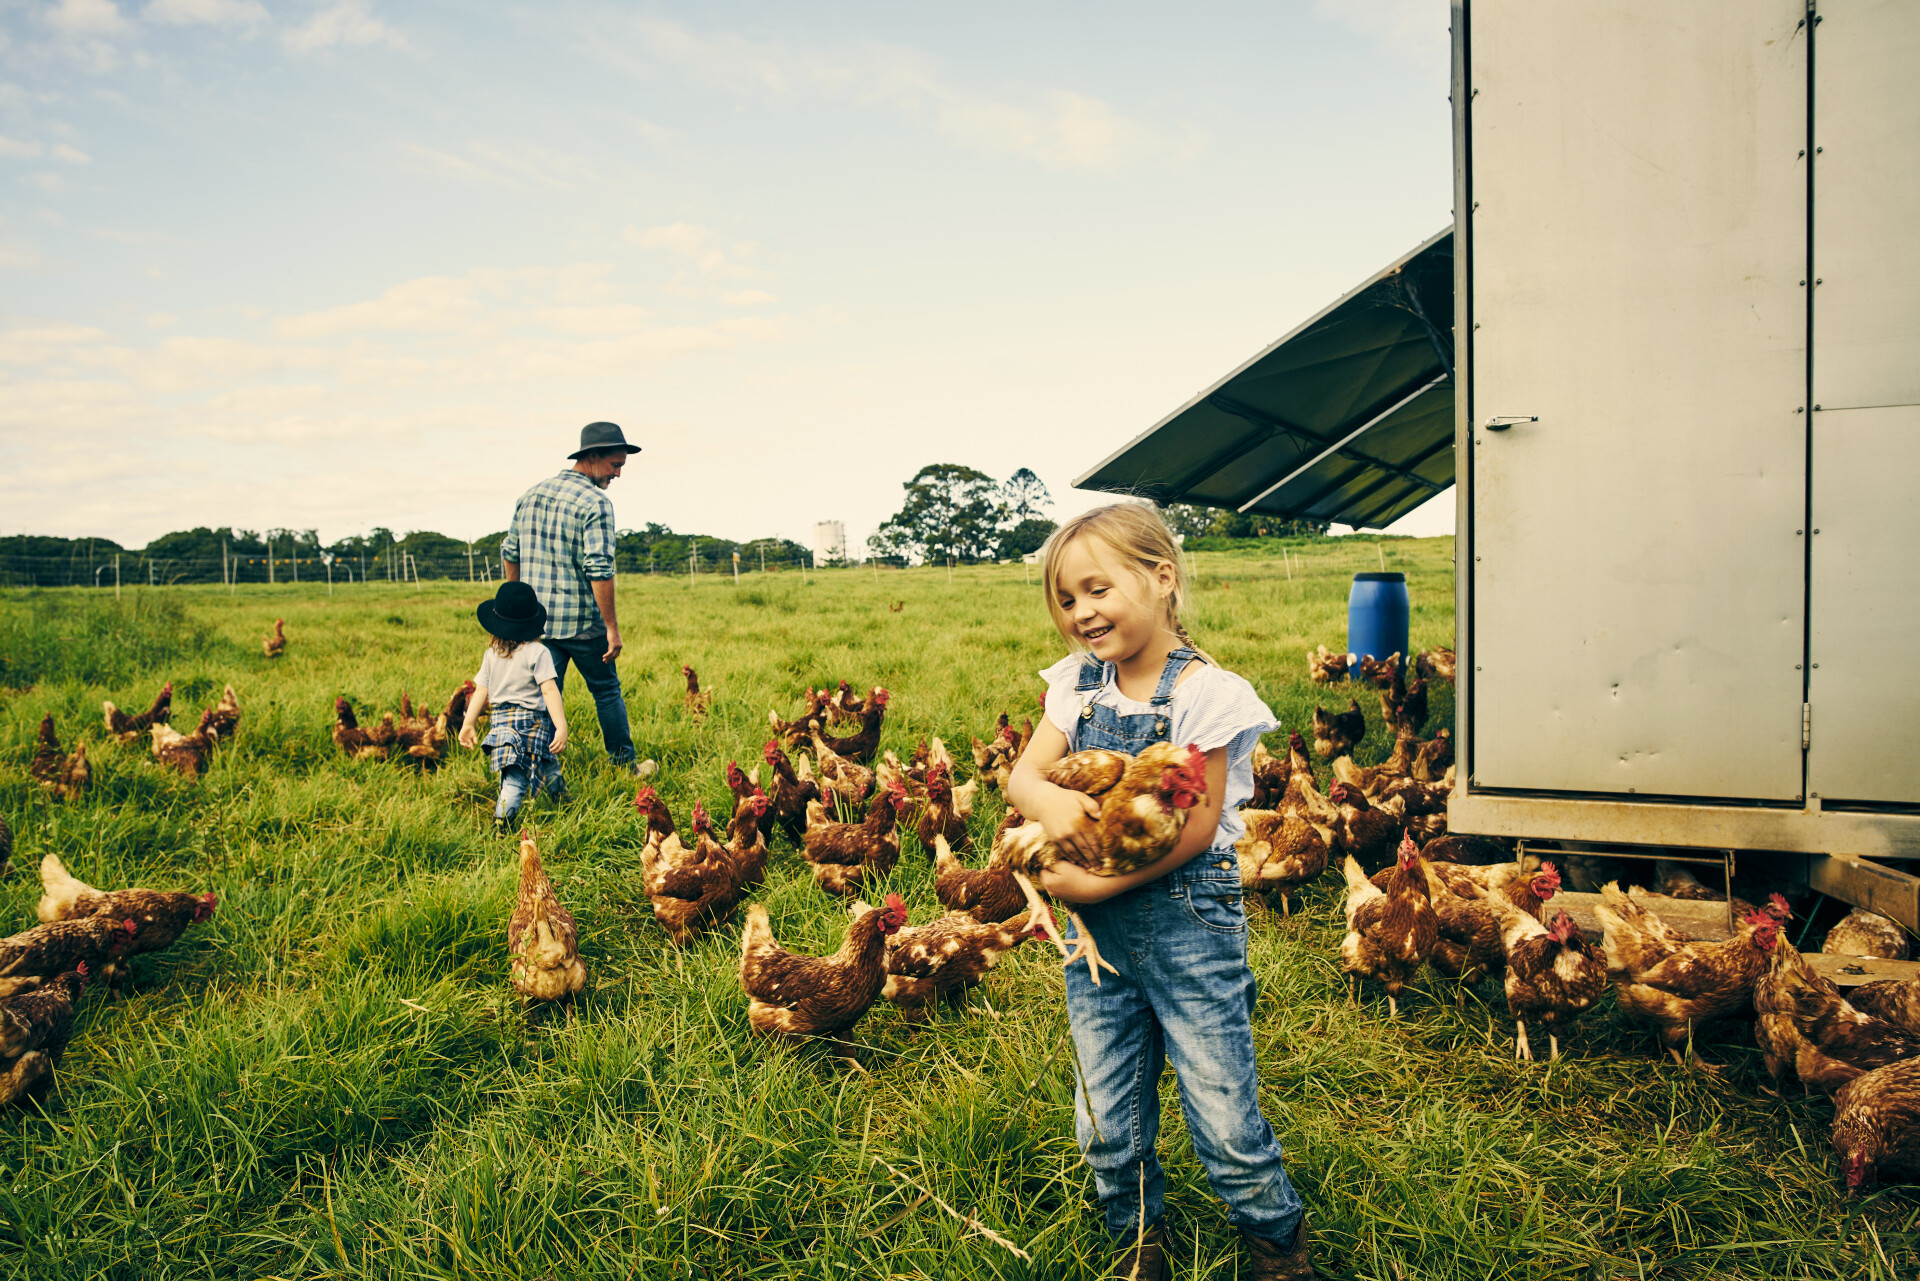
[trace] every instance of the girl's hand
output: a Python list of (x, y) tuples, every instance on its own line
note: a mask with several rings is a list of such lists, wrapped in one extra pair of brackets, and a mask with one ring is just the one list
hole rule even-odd
[(1087, 794), (1047, 783), (1038, 805), (1028, 813), (1029, 820), (1040, 824), (1048, 839), (1056, 845), (1074, 862), (1091, 862), (1099, 857), (1093, 822), (1099, 815), (1099, 803)]
[(463, 747), (471, 750), (477, 748), (478, 742), (477, 732), (472, 724), (468, 723), (461, 728), (458, 737), (458, 741)]
[(556, 728), (551, 743), (550, 750), (552, 754), (556, 756), (564, 750), (568, 743), (568, 727), (563, 723)]
[(1040, 887), (1055, 898), (1077, 905), (1085, 905), (1103, 901), (1128, 886), (1114, 882), (1113, 878), (1100, 877), (1070, 863), (1059, 863), (1041, 872), (1037, 879)]

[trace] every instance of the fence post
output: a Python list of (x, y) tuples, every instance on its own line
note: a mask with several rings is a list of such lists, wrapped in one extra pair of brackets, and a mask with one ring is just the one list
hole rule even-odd
[(120, 557), (117, 552), (114, 557), (115, 589), (115, 596), (116, 602), (121, 600)]
[(733, 581), (737, 589), (739, 576), (739, 554), (736, 550), (732, 555)]
[(467, 558), (469, 562), (469, 577), (470, 583), (475, 581), (474, 572), (472, 547), (470, 543), (467, 546)]

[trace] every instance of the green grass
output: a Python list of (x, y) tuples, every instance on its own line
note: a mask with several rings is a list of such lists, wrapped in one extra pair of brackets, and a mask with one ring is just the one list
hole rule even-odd
[[(528, 1016), (507, 993), (504, 933), (515, 887), (511, 847), (490, 833), (491, 776), (464, 752), (436, 775), (339, 758), (329, 740), (333, 696), (393, 708), (403, 689), (440, 699), (478, 664), (477, 586), (371, 587), (131, 590), (120, 604), (86, 591), (0, 594), (0, 809), (17, 830), (16, 876), (0, 885), (0, 924), (31, 922), (39, 855), (52, 849), (88, 881), (218, 890), (221, 912), (172, 950), (140, 961), (127, 996), (88, 1000), (50, 1108), (0, 1115), (0, 1277), (1096, 1278), (1107, 1250), (1072, 1135), (1071, 1073), (1058, 968), (1038, 947), (1014, 953), (960, 1012), (912, 1027), (882, 1003), (856, 1030), (868, 1074), (837, 1072), (818, 1050), (771, 1047), (748, 1035), (733, 924), (681, 951), (666, 944), (640, 893), (631, 783), (607, 769), (583, 688), (571, 689), (570, 805), (529, 810), (560, 893), (578, 918), (592, 985), (570, 1018)], [(1414, 994), (1391, 1023), (1377, 992), (1350, 1010), (1336, 968), (1340, 896), (1329, 878), (1289, 922), (1256, 917), (1249, 954), (1263, 990), (1256, 1020), (1267, 1108), (1311, 1212), (1324, 1273), (1355, 1278), (1911, 1277), (1917, 1203), (1901, 1189), (1850, 1202), (1838, 1195), (1825, 1102), (1771, 1099), (1746, 1030), (1720, 1029), (1704, 1048), (1731, 1067), (1724, 1082), (1680, 1074), (1608, 1007), (1575, 1025), (1560, 1063), (1517, 1065), (1498, 987), (1487, 985), (1463, 1006)], [(769, 706), (789, 710), (801, 685), (842, 678), (895, 691), (885, 744), (984, 733), (997, 711), (1034, 712), (1038, 670), (1061, 653), (1022, 567), (918, 571), (622, 582), (633, 732), (676, 812), (725, 800), (724, 763), (755, 758)], [(1346, 580), (1378, 559), (1371, 541), (1305, 543), (1292, 564), (1249, 553), (1200, 554), (1191, 629), (1200, 645), (1254, 682), (1288, 727), (1303, 727), (1319, 692), (1305, 681), (1303, 649), (1343, 637)], [(143, 708), (168, 677), (186, 722), (232, 681), (247, 708), (241, 732), (200, 783), (175, 778), (101, 736), (100, 699)], [(1233, 1278), (1237, 1247), (1190, 1151), (1170, 1082), (1163, 1130), (1179, 1276)], [(763, 895), (781, 941), (799, 950), (831, 948), (843, 921), (781, 838)], [(1409, 572), (1416, 648), (1452, 639), (1452, 540), (1386, 541), (1388, 566)], [(24, 774), (35, 727), (45, 712), (90, 746), (96, 783), (84, 803), (51, 807)], [(892, 880), (920, 920), (938, 910), (925, 860), (910, 849)], [(717, 689), (714, 715), (696, 724), (681, 709), (681, 662)], [(1031, 1253), (1027, 1265), (921, 1199), (927, 1190)], [(288, 619), (289, 656), (268, 664), (257, 642), (275, 616)], [(1376, 725), (1359, 755), (1378, 760), (1389, 745)], [(1001, 802), (989, 795), (975, 821), (990, 830)], [(1437, 724), (1452, 718), (1451, 689), (1434, 698)]]

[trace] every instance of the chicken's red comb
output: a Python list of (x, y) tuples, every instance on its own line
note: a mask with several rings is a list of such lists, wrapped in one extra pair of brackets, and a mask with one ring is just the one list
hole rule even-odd
[(907, 910), (903, 898), (896, 892), (889, 892), (883, 901), (884, 905), (890, 909), (895, 909), (903, 912)]
[(1188, 743), (1185, 748), (1188, 758), (1189, 767), (1198, 770), (1204, 770), (1205, 764), (1205, 754), (1194, 743)]
[(1418, 853), (1418, 849), (1410, 833), (1405, 833), (1398, 849), (1398, 854), (1405, 855)]
[(634, 808), (645, 813), (652, 805), (657, 798), (657, 793), (651, 785), (644, 785), (637, 791), (633, 801)]
[(1769, 904), (1770, 914), (1783, 921), (1791, 919), (1793, 915), (1789, 904), (1782, 894), (1776, 892), (1769, 895)]
[(89, 968), (85, 960), (76, 962), (75, 971), (84, 979), (88, 976)]
[(769, 740), (763, 748), (763, 757), (769, 764), (773, 763), (779, 752), (778, 742), (774, 740)]
[(131, 936), (137, 933), (138, 928), (134, 920), (129, 918), (123, 920), (122, 924), (126, 933)]

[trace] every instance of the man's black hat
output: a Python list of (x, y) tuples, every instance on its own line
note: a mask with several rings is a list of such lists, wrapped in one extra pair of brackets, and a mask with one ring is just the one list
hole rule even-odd
[(577, 460), (586, 453), (600, 450), (623, 449), (629, 454), (640, 452), (640, 447), (627, 443), (621, 428), (616, 424), (609, 422), (593, 422), (581, 429), (580, 448), (567, 457)]
[(480, 602), (476, 614), (482, 627), (492, 634), (511, 641), (526, 641), (538, 639), (542, 635), (547, 619), (547, 610), (538, 600), (532, 588), (523, 582), (515, 580), (502, 583), (494, 600)]

